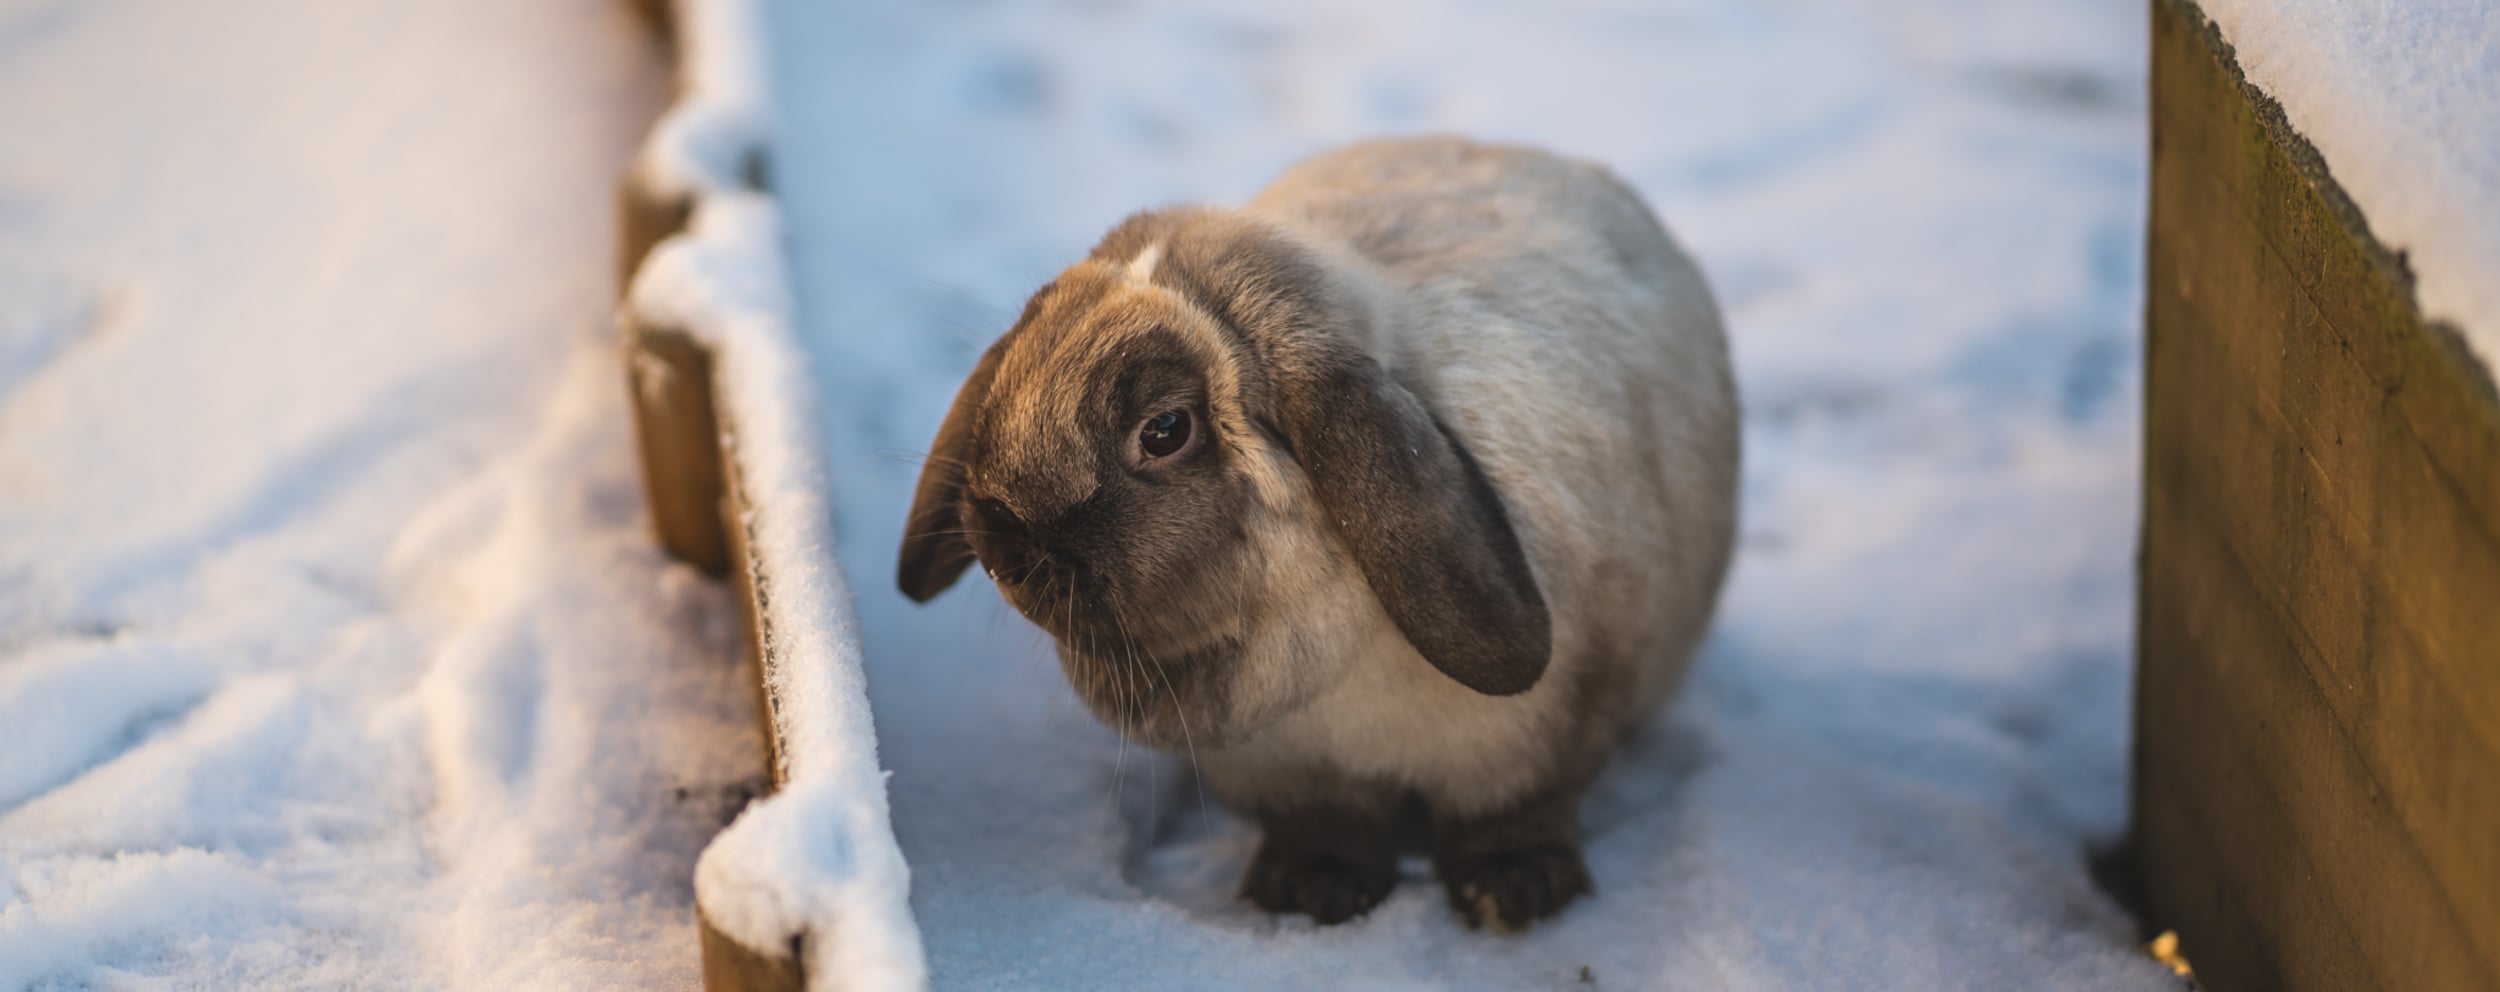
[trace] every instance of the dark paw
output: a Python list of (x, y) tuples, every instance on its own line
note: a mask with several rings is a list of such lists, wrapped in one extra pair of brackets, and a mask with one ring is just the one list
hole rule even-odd
[(1439, 868), (1452, 911), (1471, 929), (1489, 929), (1498, 933), (1518, 932), (1537, 921), (1556, 914), (1578, 897), (1592, 891), (1592, 881), (1577, 847), (1549, 846), (1497, 852), (1443, 863)]
[(1386, 899), (1396, 882), (1394, 864), (1365, 866), (1332, 854), (1313, 853), (1281, 854), (1263, 846), (1251, 865), (1243, 883), (1242, 894), (1268, 913), (1304, 913), (1323, 925), (1336, 924), (1365, 913)]

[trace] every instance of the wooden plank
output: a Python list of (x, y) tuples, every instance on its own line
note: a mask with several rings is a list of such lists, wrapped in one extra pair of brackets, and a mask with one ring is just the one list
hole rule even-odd
[(663, 42), (673, 42), (676, 30), (674, 4), (669, 0), (627, 0), (629, 6), (652, 34)]
[(717, 577), (730, 573), (728, 538), (721, 524), (721, 507), (725, 494), (719, 422), (713, 397), (713, 358), (701, 343), (681, 329), (653, 326), (629, 316), (624, 345), (629, 388), (645, 486), (657, 536), (668, 553)]
[[(2336, 343), (2335, 333), (2270, 251), (2215, 257), (2206, 266), (2208, 286), (2274, 287), (2281, 305), (2240, 309), (2290, 328), (2280, 345), (2210, 330), (2223, 318), (2194, 301), (2165, 295), (2152, 299), (2153, 322), (2200, 333), (2164, 334), (2158, 359), (2181, 369), (2239, 370), (2241, 381), (2208, 380), (2163, 396), (2179, 408), (2169, 422), (2199, 425), (2150, 439), (2151, 471), (2186, 491), (2214, 493), (2219, 507), (2206, 521), (2227, 537), (2227, 548), (2257, 572), (2277, 579), (2259, 592), (2264, 604), (2298, 632), (2292, 655), (2332, 709), (2333, 721), (2380, 769), (2414, 833), (2440, 838), (2468, 837), (2472, 825), (2500, 823), (2500, 789), (2474, 787), (2475, 770), (2500, 767), (2500, 727), (2476, 714), (2500, 713), (2500, 681), (2475, 671), (2475, 660), (2427, 641), (2428, 633), (2459, 629), (2461, 619), (2438, 615), (2461, 602), (2500, 603), (2500, 553), (2460, 502), (2441, 493), (2436, 473), (2366, 366), (2392, 367), (2396, 357)], [(2447, 873), (2492, 868), (2490, 844), (2433, 851)], [(2214, 198), (2180, 207), (2155, 236), (2171, 237), (2171, 224), (2232, 223)], [(2441, 749), (2416, 749), (2412, 739), (2425, 727), (2454, 729), (2459, 738)], [(2447, 596), (2407, 596), (2406, 583), (2416, 574), (2440, 574)], [(2484, 912), (2500, 912), (2500, 885), (2464, 893), (2491, 903)], [(2399, 567), (2444, 558), (2434, 571)], [(2406, 492), (2431, 495), (2404, 503)]]
[[(727, 537), (720, 525), (720, 506), (725, 493), (719, 450), (720, 434), (712, 389), (712, 355), (683, 328), (651, 326), (623, 306), (626, 317), (623, 342), (630, 399), (645, 487), (657, 537), (670, 554), (715, 576), (727, 575), (730, 563)], [(618, 287), (623, 297), (644, 260), (660, 242), (684, 229), (692, 212), (688, 198), (658, 193), (630, 169), (618, 189)]]
[(786, 768), (778, 731), (777, 705), (770, 689), (773, 670), (781, 661), (771, 629), (769, 612), (765, 609), (770, 597), (769, 577), (759, 568), (752, 547), (743, 477), (737, 452), (735, 427), (733, 423), (721, 435), (720, 457), (726, 468), (727, 495), (721, 502), (721, 529), (727, 537), (733, 564), (731, 574), (741, 607), (749, 656), (755, 660), (757, 710), (771, 787), (776, 791), (786, 784)]
[(619, 238), (616, 261), (619, 294), (630, 288), (632, 279), (651, 250), (664, 240), (682, 231), (690, 221), (693, 203), (689, 197), (658, 192), (636, 171), (629, 170), (619, 184), (616, 195)]
[[(2145, 593), (2174, 605), (2145, 617), (2147, 641), (2192, 653), (2205, 664), (2174, 665), (2138, 717), (2172, 745), (2145, 782), (2202, 828), (2186, 841), (2199, 851), (2184, 863), (2168, 861), (2179, 849), (2147, 836), (2150, 886), (2164, 911), (2174, 885), (2216, 873), (2256, 927), (2236, 940), (2217, 940), (2192, 917), (2167, 920), (2180, 928), (2200, 972), (2215, 989), (2480, 989), (2482, 971), (2451, 912), (2437, 900), (2441, 879), (2401, 839), (2405, 832), (2359, 751), (2335, 729), (2319, 694), (2296, 666), (2284, 662), (2294, 636), (2257, 600), (2256, 581), (2202, 522), (2205, 511), (2162, 506), (2163, 527), (2147, 534), (2174, 547), (2162, 572), (2148, 575)], [(2370, 980), (2372, 975), (2407, 975), (2406, 983), (2391, 986)]]
[(698, 910), (698, 920), (704, 988), (710, 992), (797, 992), (805, 988), (800, 942), (794, 938), (787, 956), (762, 954), (751, 950), (724, 935)]
[(2402, 263), (2375, 243), (2316, 155), (2240, 77), (2226, 47), (2188, 0), (2152, 0), (2154, 103), (2148, 297), (2146, 493), (2137, 716), (2136, 839), (2156, 920), (2180, 929), (2200, 973), (2214, 989), (2500, 989), (2500, 538), (2500, 400), (2451, 332), (2420, 319)]

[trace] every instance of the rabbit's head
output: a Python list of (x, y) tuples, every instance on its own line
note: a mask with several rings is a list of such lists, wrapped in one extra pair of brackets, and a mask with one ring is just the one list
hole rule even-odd
[(1465, 449), (1363, 347), (1384, 310), (1377, 281), (1345, 258), (1286, 228), (1235, 213), (1185, 207), (1136, 215), (1030, 299), (1018, 322), (981, 357), (945, 417), (922, 472), (900, 553), (899, 584), (916, 601), (939, 595), (977, 558), (1013, 607), (1056, 638), (1063, 667), (1081, 697), (1106, 722), (1163, 747), (1237, 740), (1327, 687), (1358, 654), (1410, 650), (1457, 682), (1490, 696), (1521, 693), (1537, 682), (1551, 653), (1549, 612), (1498, 495)]

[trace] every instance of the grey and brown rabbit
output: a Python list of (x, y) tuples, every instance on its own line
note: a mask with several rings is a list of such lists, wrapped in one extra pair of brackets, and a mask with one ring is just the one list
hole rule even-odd
[(948, 588), (977, 556), (1009, 603), (1056, 638), (1063, 671), (1099, 718), (1150, 745), (1195, 753), (1208, 787), (1265, 831), (1243, 889), (1260, 907), (1338, 922), (1378, 905), (1396, 882), (1392, 821), (1406, 808), (1425, 811), (1435, 868), (1453, 908), (1469, 925), (1513, 929), (1557, 912), (1592, 885), (1578, 846), (1577, 800), (1619, 739), (1674, 689), (1707, 625), (1732, 551), (1739, 455), (1739, 415), (1721, 321), (1700, 274), (1637, 195), (1601, 168), (1530, 149), (1434, 138), (1359, 143), (1300, 164), (1243, 208), (1180, 207), (1136, 214), (1031, 298), (1018, 322), (981, 357), (947, 414), (919, 483), (899, 561), (902, 590), (922, 602)]

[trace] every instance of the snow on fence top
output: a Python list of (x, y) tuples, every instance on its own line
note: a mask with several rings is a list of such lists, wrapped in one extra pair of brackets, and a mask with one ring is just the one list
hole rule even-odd
[(680, 44), (678, 89), (674, 103), (653, 127), (635, 165), (654, 192), (676, 196), (760, 188), (760, 170), (770, 144), (770, 118), (761, 14), (752, 0), (676, 0), (672, 5)]
[(812, 987), (907, 989), (925, 985), (925, 960), (908, 904), (908, 871), (892, 831), (866, 690), (860, 641), (848, 586), (836, 565), (813, 377), (793, 329), (775, 205), (758, 188), (770, 136), (758, 18), (752, 0), (677, 0), (683, 74), (678, 102), (654, 129), (636, 167), (658, 191), (692, 196), (688, 228), (658, 245), (633, 278), (628, 307), (647, 326), (679, 327), (707, 344), (716, 358), (715, 397), (746, 512), (743, 521), (756, 587), (756, 620), (776, 737), (781, 790), (753, 804), (703, 852), (695, 878), (698, 904), (720, 933), (755, 951), (779, 957), (804, 933), (804, 968)]
[(2416, 297), (2426, 319), (2456, 326), (2486, 367), (2500, 369), (2500, 8), (2485, 0), (2202, 0), (2202, 5), (2234, 49), (2247, 80), (2283, 105), (2286, 121), (2316, 146), (2335, 178), (2360, 208), (2377, 240), (2405, 255), (2416, 280)]

